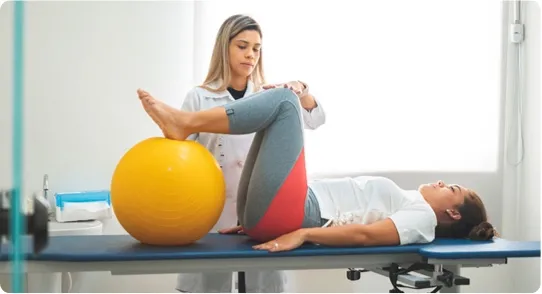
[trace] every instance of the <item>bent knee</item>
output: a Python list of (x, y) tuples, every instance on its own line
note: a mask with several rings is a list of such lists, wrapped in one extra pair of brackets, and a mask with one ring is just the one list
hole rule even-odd
[(291, 90), (287, 88), (278, 88), (275, 90), (277, 90), (283, 100), (294, 102), (295, 104), (299, 103), (299, 97)]
[(273, 88), (275, 89), (266, 90), (266, 95), (270, 95), (269, 99), (271, 99), (275, 105), (281, 106), (285, 105), (285, 102), (290, 105), (295, 107), (282, 107), (283, 111), (291, 109), (294, 110), (301, 110), (301, 105), (299, 97), (291, 90), (286, 88)]

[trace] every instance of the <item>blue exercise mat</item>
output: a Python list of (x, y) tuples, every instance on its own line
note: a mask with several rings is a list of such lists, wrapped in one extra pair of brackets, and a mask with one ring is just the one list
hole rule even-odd
[[(24, 250), (25, 259), (30, 260), (57, 261), (120, 261), (192, 259), (269, 257), (274, 256), (312, 256), (398, 254), (414, 253), (429, 258), (454, 259), (463, 258), (496, 258), (519, 257), (535, 257), (540, 256), (540, 242), (522, 242), (497, 239), (490, 241), (478, 242), (466, 240), (460, 240), (438, 239), (429, 244), (418, 244), (402, 246), (344, 247), (331, 247), (307, 244), (295, 250), (275, 253), (251, 249), (256, 242), (243, 235), (224, 235), (211, 233), (196, 243), (186, 246), (168, 247), (144, 245), (127, 235), (58, 236), (50, 238), (49, 244), (45, 250), (38, 255), (32, 255), (28, 249)], [(9, 245), (3, 244), (0, 260), (8, 260)]]

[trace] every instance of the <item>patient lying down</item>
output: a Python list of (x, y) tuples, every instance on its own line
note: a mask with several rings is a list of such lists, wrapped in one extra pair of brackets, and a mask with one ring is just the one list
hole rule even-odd
[(329, 246), (370, 246), (399, 245), (431, 242), (435, 237), (468, 238), (475, 240), (490, 240), (497, 232), (487, 220), (485, 208), (479, 196), (472, 190), (459, 185), (450, 185), (440, 181), (430, 184), (424, 184), (413, 190), (402, 189), (391, 180), (383, 177), (360, 176), (354, 178), (326, 179), (309, 182), (305, 171), (303, 131), (299, 99), (294, 92), (287, 88), (263, 91), (223, 106), (196, 112), (182, 111), (169, 106), (153, 97), (146, 91), (138, 90), (138, 96), (146, 112), (161, 129), (165, 137), (174, 140), (184, 140), (191, 134), (202, 132), (228, 134), (243, 134), (256, 133), (251, 150), (247, 158), (239, 188), (237, 212), (240, 226), (221, 230), (224, 234), (243, 233), (260, 242), (254, 249), (275, 252), (295, 249), (306, 241)]

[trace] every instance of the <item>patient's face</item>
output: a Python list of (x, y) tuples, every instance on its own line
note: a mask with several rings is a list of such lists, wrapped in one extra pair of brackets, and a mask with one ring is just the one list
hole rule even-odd
[(464, 200), (468, 193), (468, 189), (459, 185), (453, 184), (447, 184), (442, 181), (437, 181), (439, 182), (422, 185), (419, 190), (437, 206), (442, 209), (455, 209), (463, 204)]
[(229, 47), (229, 62), (232, 74), (238, 77), (246, 77), (250, 76), (257, 65), (260, 57), (261, 43), (261, 38), (259, 33), (254, 30), (245, 30), (234, 37), (231, 41)]

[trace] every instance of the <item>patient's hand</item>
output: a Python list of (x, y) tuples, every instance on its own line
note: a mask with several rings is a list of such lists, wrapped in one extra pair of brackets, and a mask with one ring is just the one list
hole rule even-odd
[(266, 250), (270, 252), (276, 252), (292, 250), (299, 247), (305, 242), (305, 238), (301, 229), (281, 236), (280, 237), (265, 243), (253, 246), (253, 249), (260, 250)]
[(221, 234), (244, 234), (244, 232), (241, 226), (237, 226), (230, 228), (222, 229), (218, 231)]

